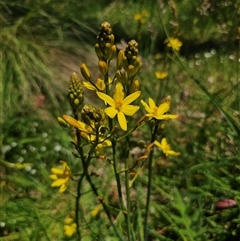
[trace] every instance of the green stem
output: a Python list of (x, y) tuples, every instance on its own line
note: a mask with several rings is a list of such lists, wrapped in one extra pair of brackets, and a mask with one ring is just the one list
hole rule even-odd
[[(113, 221), (112, 220), (111, 216), (106, 204), (103, 202), (100, 203), (103, 205), (104, 210), (107, 215), (112, 227), (113, 227), (114, 231), (117, 235), (120, 241), (124, 241), (124, 239), (121, 234), (120, 234)], [(97, 189), (93, 183), (91, 179), (91, 177), (88, 173), (86, 176), (87, 180), (89, 183), (96, 197), (99, 197), (99, 194)]]
[[(79, 208), (79, 203), (81, 196), (81, 186), (83, 179), (85, 175), (85, 171), (83, 171), (83, 172), (78, 182), (77, 189), (77, 195), (75, 205), (75, 220), (77, 228), (77, 231), (78, 239), (81, 240), (81, 232), (79, 222), (79, 213), (80, 215)], [(80, 155), (83, 167), (84, 170), (85, 170), (86, 163), (85, 158), (82, 147), (81, 142), (81, 138), (80, 133), (76, 128), (77, 144), (77, 150)], [(74, 117), (77, 121), (78, 120), (78, 116), (77, 111), (74, 111)]]
[[(144, 240), (148, 240), (148, 217), (150, 204), (150, 200), (152, 184), (152, 165), (154, 149), (152, 148), (149, 155), (148, 170), (148, 178), (147, 193), (146, 206), (145, 211), (144, 228)], [(155, 139), (157, 132), (158, 128), (158, 124), (159, 123), (155, 122), (154, 130), (153, 130), (151, 139), (151, 143), (152, 143), (156, 140)]]
[(121, 183), (120, 175), (118, 171), (118, 169), (116, 157), (116, 142), (113, 137), (112, 140), (112, 150), (113, 166), (114, 172), (117, 185), (118, 194), (120, 203), (120, 206), (121, 210), (125, 210), (123, 199)]
[(128, 240), (130, 241), (132, 240), (131, 229), (130, 212), (130, 195), (129, 178), (129, 147), (130, 139), (129, 134), (126, 138), (126, 147), (125, 162), (125, 179), (126, 197), (126, 202), (127, 214), (126, 213), (127, 230)]

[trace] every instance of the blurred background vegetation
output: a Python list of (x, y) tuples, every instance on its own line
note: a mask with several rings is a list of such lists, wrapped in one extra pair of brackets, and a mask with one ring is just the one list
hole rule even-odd
[[(70, 111), (67, 99), (68, 81), (73, 71), (79, 72), (79, 63), (87, 62), (89, 67), (97, 72), (92, 74), (98, 76), (94, 46), (101, 22), (106, 20), (112, 24), (118, 48), (124, 48), (129, 40), (134, 39), (139, 42), (139, 50), (143, 65), (139, 77), (141, 88), (145, 94), (144, 99), (152, 95), (158, 102), (166, 95), (172, 95), (172, 113), (180, 113), (179, 121), (169, 124), (165, 132), (173, 146), (174, 150), (181, 152), (181, 158), (166, 163), (156, 160), (156, 174), (153, 178), (155, 198), (153, 204), (151, 225), (152, 229), (150, 240), (185, 240), (183, 236), (191, 230), (196, 240), (239, 240), (240, 232), (240, 204), (240, 149), (240, 48), (240, 1), (216, 0), (195, 1), (187, 0), (132, 1), (123, 0), (109, 1), (105, 0), (91, 1), (26, 0), (18, 1), (0, 1), (1, 71), (0, 69), (1, 123), (1, 169), (0, 173), (1, 189), (0, 240), (64, 240), (62, 234), (62, 221), (71, 207), (64, 206), (64, 198), (50, 189), (49, 169), (61, 159), (68, 160), (74, 168), (77, 164), (71, 153), (70, 138), (57, 123), (56, 117)], [(164, 42), (167, 36), (179, 38), (183, 44), (178, 56), (167, 51)], [(238, 206), (226, 211), (214, 212), (215, 208), (214, 203), (225, 198), (237, 200)], [(15, 163), (29, 162), (35, 164), (31, 168), (19, 170), (5, 166), (3, 160)], [(166, 71), (169, 75), (163, 80), (156, 79), (156, 71)], [(97, 224), (101, 223), (101, 216), (93, 224), (95, 232), (99, 232)], [(85, 209), (90, 211), (97, 202), (93, 202)], [(93, 104), (93, 100), (86, 95), (85, 101)], [(91, 235), (86, 232), (86, 240), (93, 240)], [(102, 231), (102, 239), (106, 241), (107, 233)], [(190, 222), (190, 228), (182, 225), (185, 221)], [(153, 92), (153, 86), (160, 88)], [(86, 223), (86, 230), (90, 229)], [(105, 177), (108, 182), (110, 177)], [(177, 201), (171, 202), (172, 198)]]

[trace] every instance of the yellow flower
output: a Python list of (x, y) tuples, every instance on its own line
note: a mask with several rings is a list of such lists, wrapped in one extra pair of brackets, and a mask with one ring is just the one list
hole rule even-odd
[(119, 82), (118, 81), (115, 88), (115, 92), (113, 98), (101, 92), (96, 92), (99, 98), (106, 102), (110, 107), (105, 108), (105, 112), (110, 118), (114, 118), (117, 114), (118, 121), (121, 128), (125, 131), (127, 130), (127, 122), (125, 116), (125, 115), (130, 116), (134, 115), (138, 110), (140, 106), (128, 105), (135, 100), (140, 96), (141, 92), (142, 91), (137, 91), (124, 98), (123, 85)]
[(71, 212), (69, 216), (65, 218), (64, 223), (64, 232), (66, 236), (71, 237), (76, 233), (76, 230), (77, 226), (74, 220), (75, 218), (75, 213), (73, 212)]
[(134, 20), (139, 21), (143, 24), (144, 24), (149, 16), (149, 12), (148, 11), (144, 9), (141, 13), (136, 13), (134, 16)]
[(63, 166), (60, 168), (51, 168), (52, 175), (51, 173), (50, 177), (53, 181), (54, 180), (52, 184), (51, 183), (51, 187), (60, 187), (59, 192), (62, 193), (66, 190), (69, 179), (71, 175), (70, 169), (66, 162), (64, 161), (60, 161), (60, 164)]
[(92, 213), (90, 213), (92, 217), (96, 217), (100, 212), (100, 211), (104, 209), (103, 208), (102, 204), (99, 204), (96, 206), (95, 207), (91, 212)]
[(159, 79), (164, 79), (166, 76), (167, 78), (168, 72), (166, 71), (156, 71), (155, 74), (156, 78)]
[(142, 16), (142, 14), (141, 13), (137, 13), (134, 15), (134, 19), (137, 21), (141, 20)]
[(170, 107), (170, 97), (168, 97), (158, 106), (157, 106), (152, 98), (149, 98), (148, 101), (149, 105), (142, 100), (141, 101), (141, 102), (145, 109), (148, 113), (145, 116), (149, 117), (150, 119), (154, 118), (158, 120), (161, 120), (174, 119), (178, 117), (178, 115), (165, 114), (169, 111)]
[(163, 42), (166, 44), (167, 44), (167, 46), (172, 48), (174, 50), (179, 51), (181, 46), (182, 46), (182, 42), (177, 38), (173, 38), (171, 37), (167, 39)]
[(181, 154), (178, 152), (174, 152), (176, 151), (171, 150), (170, 146), (167, 142), (166, 138), (164, 138), (160, 141), (162, 142), (160, 144), (159, 142), (155, 140), (154, 143), (157, 146), (164, 152), (166, 156), (170, 155), (174, 156), (178, 156)]

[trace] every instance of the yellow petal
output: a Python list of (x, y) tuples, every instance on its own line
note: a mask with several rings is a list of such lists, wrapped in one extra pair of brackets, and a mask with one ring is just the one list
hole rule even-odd
[(67, 179), (58, 179), (52, 183), (51, 186), (52, 187), (56, 187), (60, 186), (64, 184), (69, 180)]
[(141, 93), (141, 91), (137, 91), (133, 93), (128, 96), (124, 99), (122, 103), (123, 105), (127, 105), (131, 103), (139, 97)]
[(161, 149), (162, 149), (162, 145), (157, 141), (155, 139), (154, 144), (160, 148)]
[(57, 168), (53, 168), (55, 167), (51, 168), (51, 172), (54, 174), (58, 175), (62, 175), (64, 173), (63, 169)]
[(150, 109), (151, 109), (152, 112), (153, 110), (156, 106), (156, 105), (153, 99), (151, 98), (148, 99)]
[(75, 119), (72, 117), (68, 115), (63, 115), (63, 118), (67, 123), (76, 128), (79, 128), (79, 122)]
[(118, 112), (118, 116), (117, 114), (119, 124), (121, 128), (125, 131), (127, 130), (127, 122), (125, 117), (123, 113), (122, 112)]
[(101, 92), (96, 92), (96, 93), (100, 99), (101, 99), (107, 103), (111, 106), (115, 108), (115, 103), (113, 99), (109, 96)]
[(53, 174), (49, 176), (51, 178), (49, 179), (56, 180), (58, 179), (57, 175)]
[(64, 184), (60, 186), (59, 192), (62, 193), (65, 191), (67, 187), (66, 184)]
[(163, 138), (161, 141), (161, 145), (163, 148), (164, 150), (168, 145), (166, 138)]
[(70, 224), (74, 222), (73, 218), (69, 217), (68, 217), (64, 219), (64, 223), (66, 224)]
[(83, 86), (90, 90), (96, 90), (96, 88), (88, 81), (83, 81)]
[(147, 104), (147, 103), (142, 100), (141, 99), (141, 104), (144, 106), (145, 110), (149, 113), (153, 112), (152, 111), (148, 105)]
[[(99, 142), (101, 143), (99, 145), (102, 145), (103, 147), (108, 147), (108, 146), (111, 146), (112, 144), (110, 140), (107, 139), (107, 140), (103, 141), (103, 138), (99, 138)], [(102, 141), (103, 141), (103, 142)]]
[(174, 119), (178, 118), (178, 115), (173, 115), (163, 114), (165, 115), (154, 116), (156, 119), (161, 120), (165, 120)]
[(123, 86), (122, 85), (119, 81), (116, 85), (114, 94), (113, 98), (116, 104), (116, 102), (122, 102), (124, 98)]
[(179, 156), (180, 154), (180, 152), (176, 152), (172, 150), (168, 150), (170, 151), (167, 151), (166, 155)]
[(156, 71), (155, 74), (156, 78), (161, 79), (163, 79), (169, 74), (165, 71)]
[(125, 105), (127, 106), (122, 106), (121, 110), (125, 115), (130, 116), (134, 115), (138, 110), (139, 108), (138, 106), (130, 105)]
[(64, 225), (65, 235), (69, 237), (71, 237), (76, 231), (76, 227), (72, 225)]
[(114, 107), (109, 107), (105, 109), (105, 112), (110, 118), (114, 118), (118, 112)]
[(169, 111), (170, 107), (170, 103), (166, 102), (165, 102), (161, 104), (160, 104), (158, 108), (157, 109), (157, 116), (162, 115), (167, 112)]

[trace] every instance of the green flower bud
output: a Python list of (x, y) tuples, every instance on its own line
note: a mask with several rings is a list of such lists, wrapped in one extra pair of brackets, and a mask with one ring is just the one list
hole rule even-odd
[(134, 65), (133, 76), (135, 76), (139, 71), (141, 66), (141, 62), (139, 58), (137, 57), (133, 65)]
[(77, 74), (74, 72), (71, 77), (70, 79), (69, 86), (69, 90), (68, 95), (70, 103), (74, 111), (75, 112), (82, 104), (84, 100), (83, 90), (81, 84), (80, 80)]

